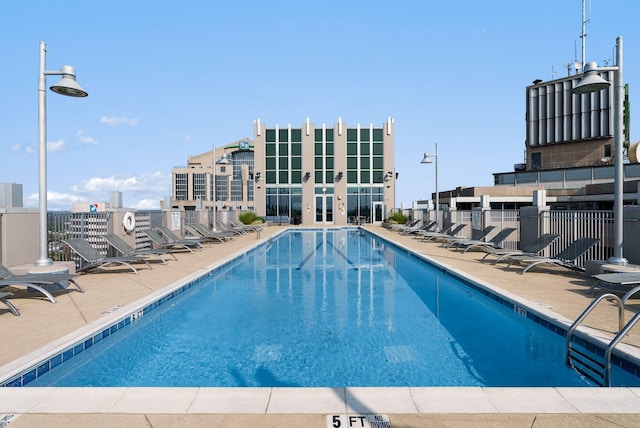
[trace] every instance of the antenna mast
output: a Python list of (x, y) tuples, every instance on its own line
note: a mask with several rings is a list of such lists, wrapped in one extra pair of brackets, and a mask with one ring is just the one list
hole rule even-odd
[(581, 37), (580, 35), (582, 42), (582, 66), (584, 67), (586, 60), (586, 25), (589, 21), (586, 17), (586, 0), (582, 0), (582, 28)]

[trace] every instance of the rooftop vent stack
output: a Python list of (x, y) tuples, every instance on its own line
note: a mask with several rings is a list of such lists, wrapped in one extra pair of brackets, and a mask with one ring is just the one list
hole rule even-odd
[(0, 183), (0, 208), (19, 208), (23, 207), (23, 185), (16, 183)]
[(118, 191), (112, 191), (110, 197), (110, 202), (111, 208), (115, 209), (122, 208), (123, 205), (122, 200), (122, 192)]

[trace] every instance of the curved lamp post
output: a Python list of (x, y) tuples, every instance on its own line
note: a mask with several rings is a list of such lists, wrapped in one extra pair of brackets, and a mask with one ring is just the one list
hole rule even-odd
[(572, 92), (576, 94), (583, 94), (600, 91), (609, 87), (611, 83), (601, 77), (598, 73), (606, 71), (612, 71), (614, 75), (613, 107), (614, 119), (614, 166), (615, 170), (614, 185), (614, 205), (613, 256), (608, 261), (609, 263), (626, 265), (627, 261), (623, 256), (623, 191), (624, 180), (623, 157), (623, 110), (624, 94), (623, 71), (623, 37), (618, 37), (616, 41), (616, 65), (608, 67), (598, 67), (596, 62), (590, 62), (585, 65), (583, 76)]
[(36, 266), (42, 266), (51, 265), (53, 261), (49, 258), (48, 250), (47, 207), (47, 162), (46, 139), (46, 75), (61, 75), (63, 79), (49, 88), (54, 92), (63, 95), (75, 97), (85, 97), (89, 94), (75, 81), (75, 70), (72, 66), (64, 65), (60, 71), (45, 71), (46, 46), (45, 42), (40, 42), (39, 78), (38, 79), (38, 148), (39, 170), (39, 231), (40, 235), (39, 254), (39, 258), (35, 263)]
[(421, 163), (424, 164), (428, 164), (432, 163), (431, 156), (435, 157), (435, 183), (436, 203), (435, 201), (436, 207), (436, 219), (435, 230), (438, 231), (440, 230), (439, 225), (439, 202), (438, 179), (438, 142), (435, 145), (435, 154), (424, 153), (424, 157)]

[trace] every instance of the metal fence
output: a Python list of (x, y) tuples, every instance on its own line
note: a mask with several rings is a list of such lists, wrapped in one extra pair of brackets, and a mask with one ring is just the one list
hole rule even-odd
[[(81, 238), (86, 240), (104, 256), (116, 256), (107, 241), (102, 238), (105, 234), (114, 233), (113, 212), (65, 212), (56, 211), (48, 213), (48, 239), (49, 257), (56, 261), (74, 261), (78, 270), (86, 263), (76, 255), (61, 241), (64, 239)], [(135, 235), (135, 245), (137, 249), (149, 248), (153, 245), (143, 231), (157, 226), (162, 225), (162, 213), (158, 211), (138, 211), (135, 215), (136, 224)]]
[[(581, 210), (577, 211), (555, 210), (541, 212), (537, 217), (538, 230), (542, 233), (555, 233), (561, 236), (544, 252), (545, 256), (553, 257), (572, 243), (576, 239), (584, 237), (598, 238), (599, 242), (585, 254), (576, 260), (578, 265), (584, 266), (587, 260), (606, 260), (613, 255), (613, 210)], [(520, 210), (490, 210), (488, 223), (482, 226), (495, 226), (496, 232), (490, 234), (488, 240), (498, 231), (506, 227), (512, 227), (516, 229), (502, 244), (505, 248), (516, 249), (520, 247), (521, 225)], [(471, 235), (473, 219), (472, 210), (452, 210), (444, 214), (442, 218), (448, 218), (450, 222), (468, 224), (462, 234)], [(422, 218), (425, 223), (435, 218), (435, 210), (421, 210), (416, 217)]]
[(579, 258), (577, 264), (583, 266), (587, 260), (606, 260), (613, 255), (613, 211), (586, 210), (584, 211), (552, 211), (542, 212), (539, 216), (541, 223), (540, 229), (548, 233), (557, 233), (561, 237), (550, 246), (550, 253), (555, 255), (578, 238), (589, 237), (597, 238), (601, 241), (584, 255)]

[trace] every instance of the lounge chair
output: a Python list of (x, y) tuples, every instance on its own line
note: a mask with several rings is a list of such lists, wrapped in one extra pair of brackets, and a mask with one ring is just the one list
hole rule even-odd
[(170, 255), (174, 260), (178, 260), (170, 249), (155, 249), (151, 248), (141, 249), (135, 249), (123, 240), (120, 236), (113, 234), (107, 234), (102, 236), (113, 248), (124, 256), (134, 256), (149, 257), (161, 262), (166, 265), (166, 259), (161, 256), (164, 255)]
[(229, 220), (229, 223), (237, 228), (243, 229), (247, 231), (255, 231), (262, 230), (263, 228), (262, 224), (245, 224), (237, 220)]
[(11, 313), (16, 316), (20, 316), (20, 314), (16, 307), (10, 302), (7, 299), (7, 297), (12, 295), (14, 293), (8, 292), (0, 292), (0, 302), (1, 302), (6, 305)]
[(178, 244), (189, 245), (194, 245), (199, 248), (201, 248), (202, 244), (206, 242), (206, 239), (197, 236), (191, 237), (182, 238), (178, 236), (171, 230), (167, 227), (163, 226), (155, 227), (155, 231), (164, 237), (167, 242)]
[(139, 271), (131, 264), (144, 264), (150, 269), (152, 269), (151, 265), (146, 261), (144, 257), (138, 256), (105, 257), (87, 241), (81, 238), (76, 238), (72, 239), (63, 239), (62, 242), (66, 244), (76, 255), (87, 263), (76, 270), (79, 272), (86, 272), (95, 269), (102, 269), (111, 265), (120, 265), (128, 267), (137, 275)]
[(192, 241), (187, 243), (175, 242), (171, 242), (162, 237), (159, 233), (151, 229), (141, 230), (151, 241), (161, 249), (170, 249), (174, 251), (183, 250), (188, 251), (193, 254), (193, 248), (199, 249), (202, 247), (198, 241)]
[(629, 272), (606, 273), (593, 275), (594, 281), (590, 289), (590, 292), (594, 292), (595, 288), (599, 288), (618, 293), (626, 293), (640, 284), (640, 271), (633, 271)]
[[(463, 229), (468, 225), (464, 224), (458, 224), (449, 229), (449, 232), (443, 233), (439, 233), (435, 232), (431, 233), (428, 232), (420, 234), (423, 241), (437, 241), (449, 239), (456, 236)], [(458, 238), (462, 238), (460, 235)]]
[(455, 223), (451, 223), (448, 227), (438, 232), (439, 231), (432, 230), (434, 231), (428, 230), (419, 230), (414, 233), (414, 238), (417, 239), (423, 240), (434, 234), (448, 234), (456, 225)]
[(29, 290), (33, 290), (38, 292), (45, 296), (51, 302), (56, 304), (56, 300), (49, 290), (55, 289), (63, 289), (67, 282), (72, 283), (80, 292), (84, 293), (83, 289), (75, 280), (76, 275), (63, 273), (45, 273), (23, 274), (15, 274), (8, 269), (4, 265), (0, 264), (0, 288), (9, 287), (25, 287)]
[(223, 243), (228, 241), (231, 239), (229, 235), (212, 232), (206, 232), (203, 228), (202, 230), (195, 225), (185, 225), (185, 230), (187, 230), (192, 236), (205, 239), (207, 243), (208, 242), (212, 242)]
[(574, 241), (568, 246), (554, 257), (535, 256), (525, 255), (515, 255), (507, 257), (509, 262), (507, 267), (510, 267), (513, 263), (526, 264), (520, 273), (521, 275), (525, 273), (533, 267), (542, 264), (553, 264), (577, 271), (585, 271), (584, 267), (576, 265), (577, 259), (586, 253), (590, 249), (600, 241), (596, 238), (581, 238)]
[(452, 247), (457, 248), (464, 248), (465, 253), (471, 250), (483, 249), (484, 248), (501, 248), (503, 241), (509, 236), (517, 229), (513, 228), (505, 228), (501, 230), (488, 241), (476, 240), (470, 240), (454, 241), (455, 245), (452, 245)]
[(487, 247), (489, 248), (482, 248), (486, 253), (481, 260), (486, 259), (489, 255), (497, 256), (497, 259), (492, 263), (495, 265), (504, 259), (513, 255), (536, 256), (540, 254), (543, 250), (549, 246), (561, 236), (558, 234), (547, 233), (542, 235), (530, 244), (519, 250)]
[(433, 228), (437, 225), (437, 221), (430, 221), (419, 227), (417, 226), (402, 226), (396, 229), (401, 235), (410, 235), (418, 233), (419, 231), (423, 231), (427, 232), (430, 231), (434, 231)]
[(416, 225), (421, 221), (418, 219), (414, 219), (411, 223), (407, 224), (391, 224), (390, 229), (394, 231), (401, 232), (404, 230), (411, 229), (416, 229), (420, 228)]
[(477, 242), (484, 242), (486, 237), (495, 229), (495, 226), (487, 226), (478, 233), (476, 237), (472, 239), (455, 237), (447, 238), (443, 240), (442, 246), (447, 247), (458, 245), (457, 243), (460, 242), (474, 241)]

